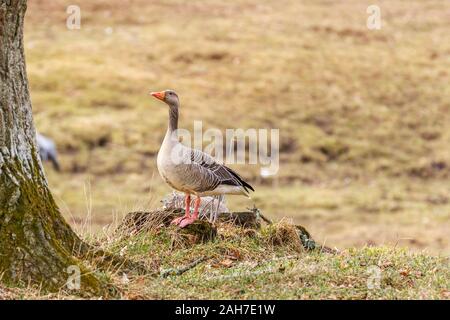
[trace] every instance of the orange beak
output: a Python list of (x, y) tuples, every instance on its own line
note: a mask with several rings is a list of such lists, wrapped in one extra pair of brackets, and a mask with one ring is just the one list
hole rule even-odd
[(159, 92), (151, 92), (150, 94), (156, 98), (160, 100), (164, 101), (165, 97), (165, 92), (163, 91)]

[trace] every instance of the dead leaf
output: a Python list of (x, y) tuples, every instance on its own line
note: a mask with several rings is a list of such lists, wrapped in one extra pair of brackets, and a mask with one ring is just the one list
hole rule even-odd
[(231, 267), (233, 264), (233, 260), (229, 259), (225, 259), (221, 261), (220, 260), (219, 265), (220, 265), (227, 268)]
[(399, 271), (400, 275), (404, 276), (406, 277), (410, 275), (410, 271), (406, 269), (403, 269)]
[(225, 257), (229, 259), (235, 260), (239, 260), (241, 259), (241, 255), (240, 251), (236, 249), (231, 249), (231, 248), (227, 250), (226, 253)]

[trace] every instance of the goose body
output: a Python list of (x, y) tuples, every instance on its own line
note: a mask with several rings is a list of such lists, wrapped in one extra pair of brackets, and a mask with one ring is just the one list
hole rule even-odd
[[(178, 126), (178, 112), (179, 102), (177, 94), (170, 90), (151, 94), (169, 105), (169, 122), (167, 131), (157, 156), (157, 167), (160, 174), (164, 181), (175, 190), (182, 192), (186, 194), (186, 201), (190, 200), (190, 194), (197, 196), (197, 201), (200, 202), (200, 197), (209, 196), (217, 196), (227, 194), (248, 196), (249, 190), (254, 191), (250, 184), (244, 181), (236, 172), (224, 165), (219, 163), (210, 155), (199, 150), (189, 148), (181, 143), (176, 135), (176, 130)], [(195, 220), (197, 217), (198, 212), (194, 209)], [(177, 221), (182, 227), (184, 221)]]
[[(176, 139), (172, 137), (168, 130), (159, 151), (157, 159), (157, 165), (159, 173), (166, 183), (176, 190), (182, 192), (196, 195), (201, 197), (228, 194), (248, 196), (248, 189), (253, 190), (240, 176), (231, 169), (218, 163), (214, 158), (204, 152), (186, 147)], [(171, 157), (176, 153), (175, 160)]]

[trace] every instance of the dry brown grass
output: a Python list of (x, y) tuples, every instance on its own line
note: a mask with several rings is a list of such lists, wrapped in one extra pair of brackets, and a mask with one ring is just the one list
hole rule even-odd
[(301, 240), (299, 237), (298, 230), (291, 222), (287, 222), (285, 218), (277, 223), (268, 227), (266, 231), (267, 232), (266, 239), (269, 245), (276, 246), (286, 246), (290, 247), (296, 251), (300, 252), (304, 250)]
[[(258, 166), (245, 167), (244, 175), (256, 185), (254, 200), (259, 208), (274, 218), (290, 217), (311, 229), (316, 239), (334, 246), (393, 245), (397, 243), (436, 252), (449, 252), (448, 225), (450, 210), (450, 126), (450, 76), (449, 5), (447, 1), (379, 1), (383, 22), (382, 30), (370, 31), (366, 27), (368, 1), (272, 1), (241, 0), (229, 2), (217, 1), (118, 1), (78, 1), (82, 11), (82, 28), (78, 32), (65, 29), (67, 0), (29, 1), (26, 25), (26, 52), (35, 120), (38, 129), (56, 140), (61, 153), (64, 174), (56, 174), (48, 169), (50, 183), (62, 209), (71, 222), (81, 224), (86, 218), (85, 184), (89, 180), (93, 231), (97, 231), (125, 212), (156, 207), (161, 196), (169, 191), (155, 172), (155, 157), (165, 129), (167, 110), (147, 97), (147, 91), (170, 87), (179, 91), (182, 101), (181, 126), (191, 129), (193, 120), (203, 119), (205, 128), (280, 128), (281, 163), (277, 181), (260, 180)], [(240, 198), (229, 198), (230, 206), (236, 211), (252, 205)]]

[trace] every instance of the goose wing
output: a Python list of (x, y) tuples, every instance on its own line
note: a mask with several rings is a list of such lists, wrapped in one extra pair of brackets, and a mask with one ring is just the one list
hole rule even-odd
[(185, 177), (183, 178), (185, 185), (190, 187), (197, 192), (201, 192), (212, 191), (220, 185), (226, 185), (237, 186), (243, 189), (246, 194), (249, 190), (254, 191), (253, 187), (241, 178), (236, 172), (224, 165), (219, 163), (210, 155), (199, 150), (186, 148), (187, 154), (190, 158), (188, 163), (182, 164)]

